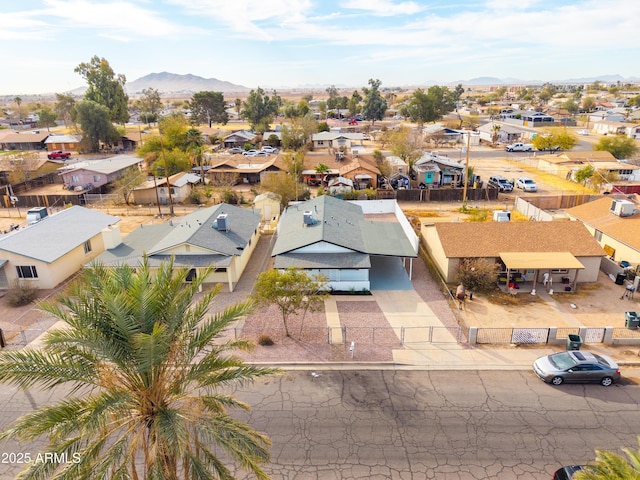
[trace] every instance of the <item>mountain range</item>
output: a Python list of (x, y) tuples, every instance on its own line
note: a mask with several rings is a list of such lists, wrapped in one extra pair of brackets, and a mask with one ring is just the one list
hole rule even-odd
[(241, 93), (248, 92), (250, 88), (213, 78), (204, 78), (196, 75), (188, 74), (183, 75), (164, 72), (147, 74), (146, 75), (131, 82), (126, 83), (125, 88), (126, 92), (133, 95), (142, 93), (142, 90), (150, 88), (158, 90), (161, 94), (174, 93), (193, 93), (203, 91), (215, 91), (225, 93)]

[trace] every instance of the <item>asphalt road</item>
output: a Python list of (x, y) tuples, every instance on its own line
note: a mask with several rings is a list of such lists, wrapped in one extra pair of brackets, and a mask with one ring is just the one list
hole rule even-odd
[[(308, 371), (294, 371), (256, 383), (233, 393), (253, 406), (252, 412), (237, 414), (256, 428), (267, 433), (272, 439), (272, 463), (267, 468), (273, 479), (412, 479), (488, 479), (525, 480), (550, 479), (553, 471), (561, 465), (587, 462), (593, 458), (595, 448), (617, 450), (622, 446), (637, 447), (637, 436), (640, 431), (640, 387), (630, 380), (608, 388), (597, 385), (566, 385), (555, 387), (544, 384), (530, 372), (472, 371), (426, 371), (363, 370), (357, 371), (319, 371), (316, 377)], [(4, 386), (0, 393), (1, 409), (0, 428), (5, 428), (12, 419), (47, 401), (49, 395), (33, 392), (29, 396)], [(3, 453), (37, 452), (35, 444), (4, 444), (0, 448)], [(12, 478), (20, 467), (0, 459), (0, 479)]]

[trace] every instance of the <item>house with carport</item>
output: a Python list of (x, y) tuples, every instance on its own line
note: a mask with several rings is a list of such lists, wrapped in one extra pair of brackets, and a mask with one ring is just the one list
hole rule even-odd
[(310, 275), (321, 275), (326, 278), (331, 289), (335, 291), (368, 291), (377, 288), (389, 278), (398, 278), (398, 283), (410, 287), (413, 259), (417, 257), (418, 249), (417, 236), (395, 200), (355, 201), (345, 201), (327, 195), (323, 195), (307, 201), (291, 205), (284, 211), (277, 228), (278, 235), (273, 248), (274, 268), (282, 270), (292, 267), (304, 270)]
[(440, 222), (423, 224), (421, 231), (423, 243), (436, 268), (445, 282), (456, 283), (461, 262), (467, 259), (485, 259), (500, 266), (498, 280), (504, 284), (515, 275), (532, 291), (542, 282), (546, 273), (555, 284), (565, 284), (574, 290), (579, 283), (597, 282), (602, 258), (607, 255), (582, 222), (572, 221), (551, 221), (547, 222)]
[(178, 219), (172, 219), (163, 224), (143, 225), (123, 238), (119, 231), (115, 232), (112, 239), (105, 252), (96, 259), (107, 268), (125, 264), (134, 267), (138, 267), (146, 256), (152, 270), (173, 258), (175, 267), (190, 269), (187, 280), (203, 275), (208, 270), (205, 283), (226, 283), (230, 292), (234, 290), (252, 256), (260, 237), (259, 226), (261, 219), (261, 213), (255, 210), (222, 203), (212, 207), (198, 209), (192, 213)]
[(201, 178), (198, 174), (184, 172), (180, 172), (167, 178), (152, 178), (147, 180), (132, 190), (132, 194), (134, 203), (139, 204), (159, 204), (166, 205), (170, 203), (169, 196), (171, 194), (171, 202), (179, 203), (183, 202), (189, 198), (194, 187), (201, 182)]
[(0, 289), (7, 289), (17, 280), (38, 289), (52, 289), (80, 270), (82, 266), (94, 259), (106, 249), (108, 234), (121, 218), (78, 206), (74, 206), (51, 215), (36, 223), (0, 236)]

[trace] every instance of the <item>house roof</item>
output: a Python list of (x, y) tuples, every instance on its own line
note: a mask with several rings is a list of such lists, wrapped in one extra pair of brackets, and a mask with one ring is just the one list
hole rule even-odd
[[(169, 182), (171, 186), (180, 188), (188, 183), (195, 184), (199, 183), (201, 180), (200, 176), (196, 174), (184, 172), (180, 172), (169, 177)], [(146, 190), (166, 185), (168, 179), (164, 178), (158, 178), (156, 179), (146, 180), (133, 190)]]
[[(120, 245), (101, 254), (97, 260), (105, 265), (116, 265), (124, 263), (131, 265), (139, 264), (143, 255), (147, 255), (152, 267), (174, 255), (175, 264), (193, 267), (215, 265), (222, 267), (227, 266), (233, 257), (241, 254), (256, 230), (260, 222), (260, 212), (223, 203), (215, 206), (198, 210), (182, 218), (158, 225), (142, 226), (129, 234)], [(213, 223), (222, 212), (228, 214), (229, 230), (223, 231), (212, 227)], [(174, 253), (174, 249), (184, 245), (189, 245), (198, 249), (198, 253)]]
[(640, 250), (640, 214), (623, 217), (618, 216), (610, 212), (613, 198), (605, 197), (565, 210), (572, 217), (595, 229), (600, 230), (608, 236), (620, 241), (636, 249)]
[(34, 133), (30, 132), (20, 133), (12, 133), (7, 135), (0, 140), (1, 143), (40, 143), (44, 141), (51, 133), (45, 131), (44, 132)]
[(60, 169), (61, 174), (65, 174), (78, 171), (79, 170), (84, 170), (92, 172), (101, 173), (106, 175), (117, 172), (137, 164), (144, 162), (141, 158), (129, 155), (117, 155), (101, 160), (79, 162), (74, 164), (69, 165), (62, 169)]
[[(285, 254), (298, 253), (305, 247), (324, 242), (353, 252), (367, 254), (410, 257), (416, 257), (415, 250), (399, 224), (395, 222), (376, 222), (364, 219), (361, 206), (326, 195), (308, 201), (290, 206), (286, 209), (280, 220), (278, 236), (271, 255), (276, 256)], [(310, 212), (317, 223), (313, 225), (304, 225), (304, 211)], [(331, 263), (337, 261), (327, 258), (322, 261)], [(335, 253), (329, 253), (324, 256), (331, 257)], [(350, 257), (353, 262), (354, 257)]]
[(504, 252), (570, 252), (574, 257), (593, 256), (605, 256), (602, 248), (581, 222), (569, 221), (552, 221), (550, 222), (446, 222), (433, 224), (447, 258), (470, 258), (497, 257)]
[(53, 262), (97, 235), (108, 226), (117, 223), (121, 218), (78, 206), (74, 206), (63, 210), (42, 220), (37, 223), (10, 233), (0, 238), (0, 252), (9, 252), (49, 263)]
[(231, 133), (223, 138), (224, 141), (239, 139), (243, 139), (248, 141), (252, 141), (256, 136), (257, 135), (253, 133), (248, 131), (242, 130)]
[(44, 141), (45, 144), (58, 143), (78, 143), (81, 141), (82, 137), (78, 135), (51, 134)]
[(337, 139), (342, 138), (353, 140), (364, 140), (364, 133), (350, 133), (332, 132), (328, 132), (324, 131), (312, 135), (312, 141), (328, 141)]
[(537, 269), (585, 269), (584, 265), (569, 252), (501, 252), (499, 255), (507, 268), (520, 270)]

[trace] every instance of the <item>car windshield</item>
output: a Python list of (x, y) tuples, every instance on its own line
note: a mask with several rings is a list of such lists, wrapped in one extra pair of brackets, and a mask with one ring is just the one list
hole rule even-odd
[(560, 370), (565, 370), (577, 365), (577, 361), (568, 353), (565, 352), (561, 353), (554, 354), (548, 357), (551, 364), (555, 367)]
[(523, 183), (528, 184), (533, 184), (534, 182), (532, 180), (528, 179), (527, 180), (523, 180)]

